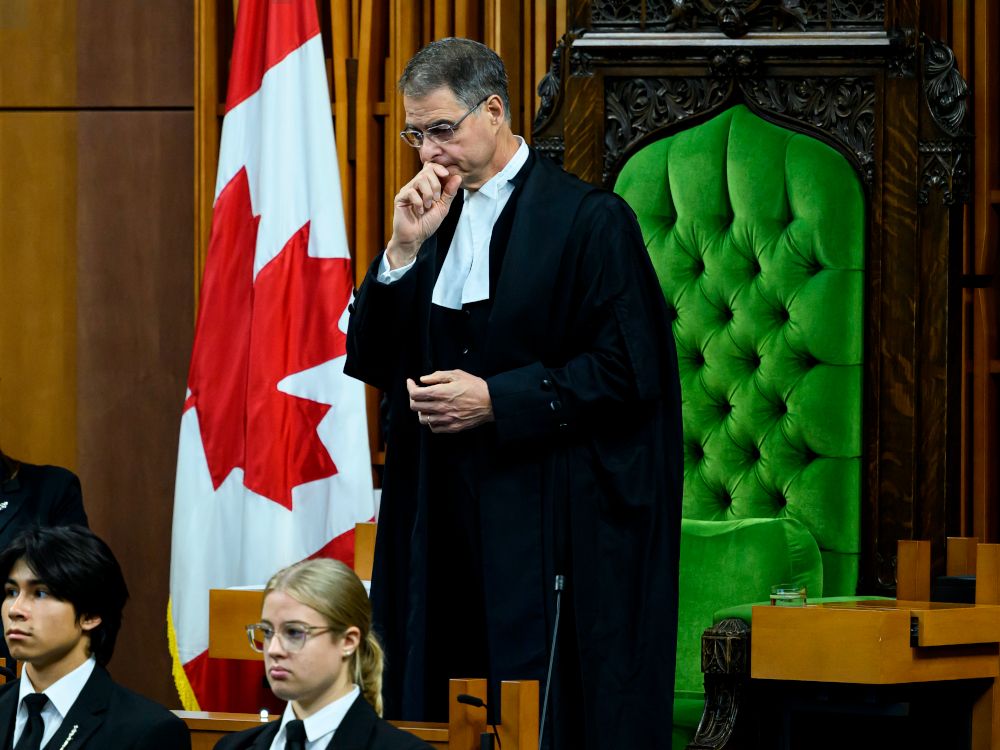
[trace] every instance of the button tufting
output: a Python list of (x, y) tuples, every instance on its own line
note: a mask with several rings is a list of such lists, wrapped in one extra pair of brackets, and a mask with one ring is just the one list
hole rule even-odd
[(549, 404), (550, 409), (555, 412), (555, 411), (559, 411), (562, 407), (561, 401), (557, 400), (552, 400)]
[(542, 380), (540, 385), (542, 389), (548, 391), (552, 389), (552, 383), (550, 379), (546, 378)]

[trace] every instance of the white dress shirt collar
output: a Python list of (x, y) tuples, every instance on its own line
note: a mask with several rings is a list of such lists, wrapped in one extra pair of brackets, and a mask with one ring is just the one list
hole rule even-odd
[[(42, 716), (45, 726), (41, 747), (45, 746), (58, 729), (80, 694), (96, 667), (96, 660), (92, 655), (82, 664), (43, 691), (49, 699), (42, 711)], [(24, 729), (28, 715), (27, 707), (23, 701), (24, 697), (37, 692), (28, 675), (28, 669), (24, 669), (19, 684), (18, 710), (16, 715), (14, 736), (12, 745), (15, 745)]]
[[(360, 688), (355, 684), (348, 694), (334, 701), (303, 720), (307, 740), (306, 745), (306, 750), (316, 750), (326, 747), (335, 732), (339, 727), (351, 706), (360, 695)], [(271, 745), (271, 750), (284, 750), (286, 734), (285, 727), (288, 722), (296, 719), (291, 703), (288, 703), (282, 716), (280, 728)]]
[[(479, 188), (474, 194), (486, 196), (494, 200), (498, 200), (500, 196), (500, 191), (518, 172), (528, 159), (529, 149), (522, 136), (513, 136), (519, 141), (519, 146), (515, 153), (504, 167)], [(464, 197), (467, 201), (470, 196), (470, 190), (464, 190)]]
[(489, 299), (489, 251), (493, 228), (514, 190), (511, 180), (523, 166), (529, 157), (529, 149), (522, 138), (515, 136), (520, 144), (514, 155), (501, 170), (476, 191), (465, 190), (462, 208), (448, 252), (436, 281), (431, 301), (438, 306), (459, 310), (467, 303)]

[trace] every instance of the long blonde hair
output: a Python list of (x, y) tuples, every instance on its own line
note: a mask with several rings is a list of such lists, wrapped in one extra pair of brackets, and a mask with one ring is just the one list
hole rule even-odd
[(273, 591), (282, 591), (322, 615), (336, 635), (341, 635), (351, 626), (357, 627), (361, 633), (358, 648), (350, 655), (348, 666), (362, 694), (380, 717), (383, 712), (382, 689), (382, 675), (384, 660), (382, 647), (371, 629), (372, 615), (370, 600), (362, 583), (355, 573), (342, 562), (329, 559), (313, 559), (300, 562), (279, 571), (271, 577), (265, 588), (264, 596)]

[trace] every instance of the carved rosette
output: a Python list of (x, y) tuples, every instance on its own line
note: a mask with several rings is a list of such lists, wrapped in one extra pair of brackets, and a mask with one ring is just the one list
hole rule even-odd
[(569, 61), (570, 75), (574, 77), (591, 77), (594, 75), (593, 70), (593, 61), (591, 55), (575, 46), (571, 47)]
[(711, 110), (725, 101), (732, 89), (732, 83), (713, 78), (606, 79), (605, 104), (605, 178), (630, 146), (649, 133), (687, 118), (695, 114)]
[(922, 206), (929, 204), (931, 191), (940, 191), (943, 205), (949, 206), (959, 203), (968, 203), (971, 198), (969, 161), (970, 151), (966, 142), (953, 140), (919, 142), (918, 147), (920, 158), (920, 185), (918, 191), (918, 204)]
[(709, 63), (712, 74), (718, 77), (726, 78), (731, 77), (747, 77), (755, 74), (759, 66), (757, 55), (752, 49), (722, 49), (712, 55)]
[(874, 176), (875, 85), (873, 79), (852, 77), (834, 78), (740, 78), (690, 77), (681, 78), (606, 79), (605, 102), (606, 121), (604, 178), (612, 174), (626, 152), (647, 134), (695, 115), (709, 112), (722, 104), (729, 98), (734, 86), (738, 87), (746, 101), (756, 108), (803, 124), (824, 133), (853, 155), (865, 184), (871, 184)]

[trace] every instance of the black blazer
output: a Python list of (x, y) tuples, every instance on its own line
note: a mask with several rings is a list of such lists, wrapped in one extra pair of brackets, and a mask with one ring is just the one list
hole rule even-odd
[[(183, 721), (158, 704), (115, 683), (104, 668), (97, 666), (57, 731), (45, 746), (46, 750), (191, 750), (190, 733)], [(19, 691), (19, 679), (0, 687), (0, 748), (11, 748)]]
[[(351, 706), (327, 747), (327, 750), (430, 750), (430, 746), (409, 733), (400, 730), (378, 717), (372, 707), (362, 696), (358, 696)], [(222, 738), (215, 746), (215, 750), (268, 750), (280, 727), (280, 721), (275, 721)]]
[[(87, 526), (87, 518), (83, 506), (80, 482), (73, 473), (63, 468), (54, 466), (43, 466), (21, 463), (14, 477), (0, 482), (0, 549), (5, 548), (21, 530), (35, 525), (46, 526), (78, 525)], [(0, 477), (4, 473), (0, 466)]]

